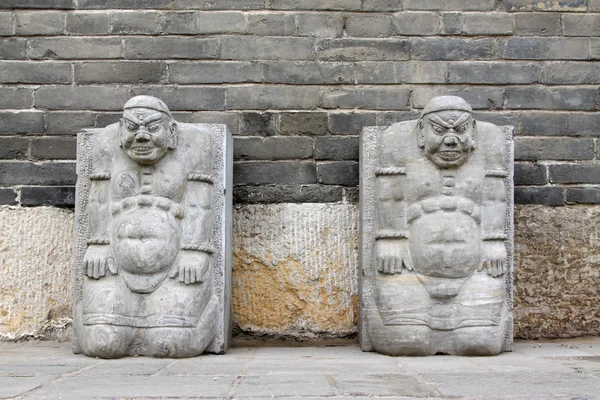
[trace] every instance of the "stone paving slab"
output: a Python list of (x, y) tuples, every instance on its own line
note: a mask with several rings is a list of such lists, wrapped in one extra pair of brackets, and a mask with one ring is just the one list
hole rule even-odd
[(279, 343), (263, 343), (239, 341), (225, 356), (208, 355), (187, 359), (155, 359), (132, 357), (115, 360), (95, 359), (73, 354), (69, 343), (47, 342), (0, 343), (0, 399), (202, 399), (243, 400), (294, 399), (308, 400), (415, 399), (440, 400), (444, 399), (487, 400), (600, 400), (600, 338), (582, 338), (573, 340), (549, 341), (516, 341), (514, 352), (492, 357), (394, 357), (362, 352), (354, 341), (286, 347)]

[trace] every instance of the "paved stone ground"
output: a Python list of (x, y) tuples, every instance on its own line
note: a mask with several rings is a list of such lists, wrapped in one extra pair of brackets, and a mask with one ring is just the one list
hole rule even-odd
[(258, 345), (254, 342), (240, 342), (224, 356), (209, 355), (188, 359), (172, 359), (126, 358), (118, 360), (94, 359), (72, 354), (69, 343), (49, 342), (0, 343), (0, 398), (21, 399), (103, 399), (126, 398), (154, 399), (159, 398), (244, 399), (404, 399), (413, 398), (436, 399), (566, 399), (576, 400), (600, 399), (600, 337), (558, 341), (523, 341), (515, 343), (515, 351), (495, 357), (463, 357), (441, 356), (417, 358), (397, 358), (371, 353), (363, 353), (353, 341), (309, 347), (285, 347), (281, 345)]

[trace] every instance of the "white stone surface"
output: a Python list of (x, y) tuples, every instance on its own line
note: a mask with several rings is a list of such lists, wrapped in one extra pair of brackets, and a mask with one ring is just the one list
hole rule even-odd
[(73, 226), (73, 211), (49, 207), (25, 208), (13, 208), (0, 206), (0, 340), (11, 340), (28, 337), (48, 337), (49, 332), (56, 334), (71, 321), (72, 286)]

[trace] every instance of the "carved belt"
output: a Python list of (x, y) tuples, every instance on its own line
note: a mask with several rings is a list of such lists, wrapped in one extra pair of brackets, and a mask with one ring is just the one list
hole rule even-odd
[(481, 215), (479, 207), (471, 200), (465, 197), (447, 196), (438, 196), (440, 197), (429, 198), (421, 201), (410, 206), (407, 211), (407, 220), (410, 222), (424, 214), (435, 212), (440, 210), (451, 211), (456, 210), (461, 211), (472, 217), (479, 225), (481, 221)]
[(175, 218), (182, 219), (184, 216), (184, 209), (182, 205), (165, 197), (146, 195), (138, 195), (125, 198), (119, 201), (115, 201), (112, 205), (111, 209), (112, 215), (117, 215), (123, 212), (134, 208), (155, 207), (161, 210), (171, 213)]

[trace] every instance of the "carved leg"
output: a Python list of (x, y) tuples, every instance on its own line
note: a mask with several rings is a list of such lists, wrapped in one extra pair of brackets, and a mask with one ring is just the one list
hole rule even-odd
[(504, 348), (505, 337), (509, 319), (508, 314), (508, 309), (504, 305), (501, 315), (499, 326), (483, 327), (474, 327), (460, 328), (453, 331), (452, 336), (454, 342), (455, 354), (470, 356), (487, 356), (496, 355), (502, 352)]

